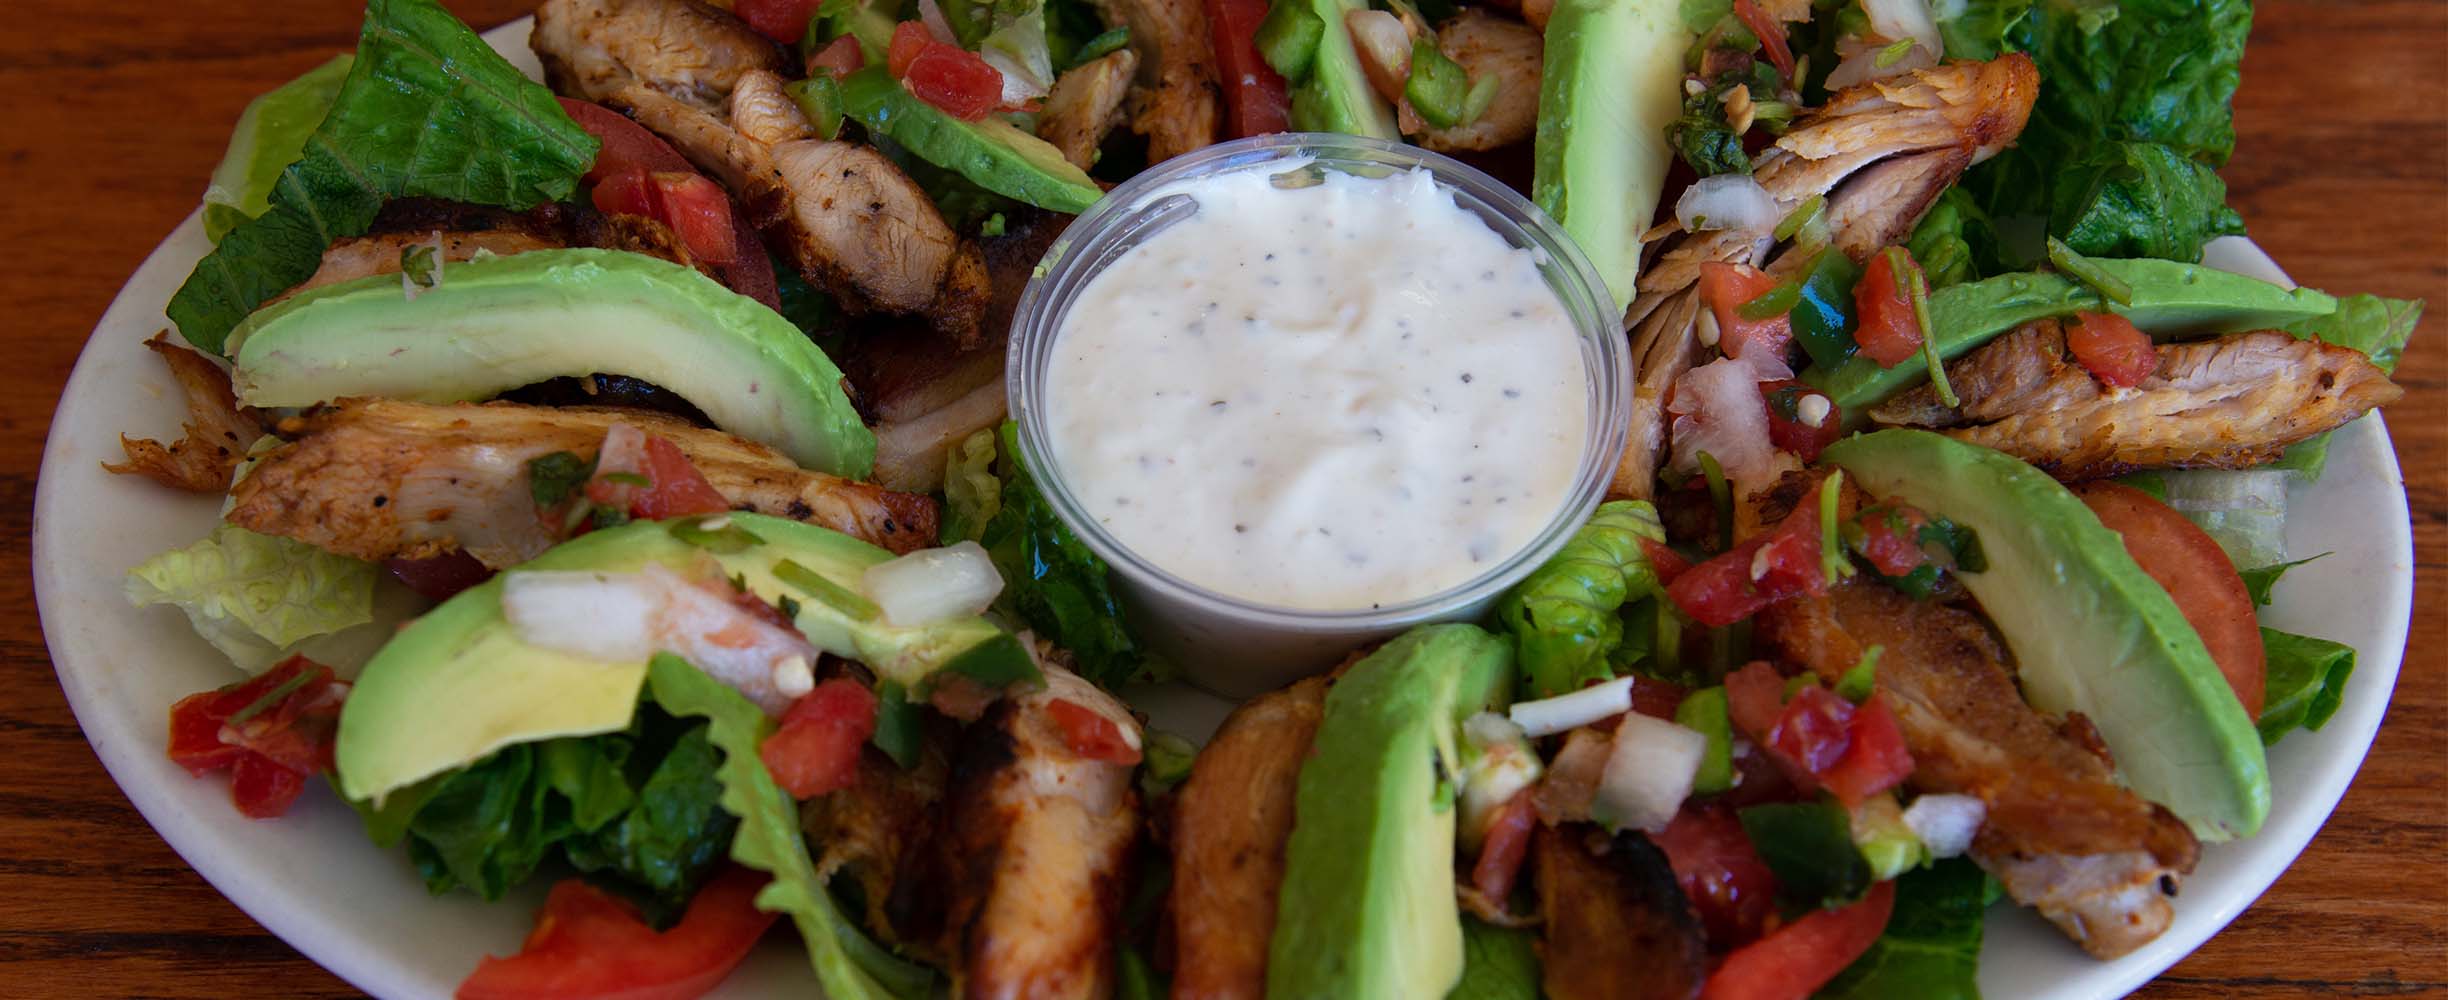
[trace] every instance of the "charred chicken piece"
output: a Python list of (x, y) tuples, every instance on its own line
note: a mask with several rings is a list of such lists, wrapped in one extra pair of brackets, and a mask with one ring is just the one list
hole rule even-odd
[(2061, 322), (2051, 319), (2028, 324), (1948, 365), (1948, 376), (1963, 405), (1948, 408), (1926, 384), (1871, 410), (1870, 419), (1882, 425), (1924, 427), (2011, 454), (2069, 482), (2158, 467), (2246, 468), (2274, 460), (2287, 446), (2336, 427), (2400, 397), (2403, 391), (2361, 352), (2275, 331), (2239, 333), (2208, 340), (2158, 345), (2156, 370), (2133, 388), (2105, 387), (2072, 357)]
[(168, 342), (166, 330), (145, 341), (146, 346), (160, 356), (184, 394), (188, 415), (183, 438), (166, 446), (152, 440), (120, 437), (126, 462), (102, 466), (113, 474), (137, 474), (171, 488), (202, 494), (219, 494), (228, 488), (234, 469), (264, 431), (259, 411), (238, 404), (228, 372), (213, 360), (197, 352)]
[(496, 568), (521, 563), (555, 544), (558, 535), (540, 517), (530, 491), (526, 462), (557, 450), (592, 455), (615, 424), (627, 424), (676, 443), (714, 487), (738, 509), (820, 524), (901, 553), (934, 544), (936, 512), (933, 500), (800, 469), (786, 457), (762, 445), (659, 414), (598, 408), (558, 409), (500, 403), (441, 405), (371, 399), (344, 401), (304, 419), (295, 440), (267, 454), (233, 489), (229, 520), (256, 532), (294, 538), (335, 553), (368, 560), (439, 555), (459, 549)]
[(1540, 826), (1533, 839), (1533, 861), (1544, 921), (1543, 991), (1550, 1000), (1683, 1000), (1698, 996), (1707, 974), (1707, 953), (1700, 919), (1682, 892), (1663, 852), (1636, 830), (1609, 837), (1593, 825)]
[(1137, 54), (1125, 48), (1065, 71), (1055, 82), (1046, 100), (1036, 133), (1059, 150), (1068, 162), (1084, 170), (1093, 166), (1098, 148), (1123, 116), (1123, 105), (1138, 65)]
[(1129, 112), (1132, 130), (1148, 138), (1147, 162), (1153, 164), (1215, 143), (1221, 134), (1221, 96), (1206, 17), (1198, 0), (1096, 0), (1095, 5), (1107, 25), (1127, 27), (1132, 51), (1138, 56), (1137, 85), (1131, 90)]
[(1286, 845), (1292, 827), (1298, 778), (1323, 715), (1328, 679), (1317, 676), (1245, 703), (1233, 712), (1199, 755), (1178, 795), (1173, 832), (1175, 878), (1169, 900), (1175, 935), (1174, 997), (1178, 1000), (1258, 1000), (1264, 996), (1269, 944), (1274, 927)]

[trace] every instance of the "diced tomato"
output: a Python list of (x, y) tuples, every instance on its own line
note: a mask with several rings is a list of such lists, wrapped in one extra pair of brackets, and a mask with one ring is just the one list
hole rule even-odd
[(1269, 8), (1268, 0), (1205, 0), (1205, 8), (1226, 107), (1225, 125), (1228, 139), (1288, 130), (1289, 104), (1286, 81), (1258, 53), (1254, 37)]
[(1471, 872), (1471, 884), (1488, 900), (1501, 904), (1510, 897), (1525, 858), (1537, 821), (1532, 789), (1524, 789), (1513, 796), (1494, 815)]
[(1782, 709), (1784, 678), (1767, 661), (1754, 661), (1741, 668), (1728, 673), (1724, 680), (1728, 703), (1729, 720), (1739, 731), (1756, 744), (1764, 743), (1765, 736), (1774, 729)]
[(650, 436), (647, 440), (647, 464), (651, 487), (631, 498), (631, 514), (635, 517), (657, 520), (676, 517), (722, 513), (730, 509), (730, 504), (696, 468), (676, 444), (666, 438)]
[(1756, 736), (1754, 742), (1779, 759), (1798, 765), (1797, 783), (1816, 783), (1819, 777), (1832, 771), (1849, 751), (1849, 729), (1855, 712), (1854, 705), (1814, 682), (1803, 685), (1784, 706), (1774, 726), (1767, 733)]
[(856, 71), (865, 65), (864, 53), (854, 36), (844, 35), (833, 40), (808, 58), (807, 65), (811, 75), (821, 72), (838, 77)]
[(879, 701), (866, 686), (842, 677), (823, 682), (791, 704), (776, 731), (759, 746), (759, 755), (779, 785), (797, 799), (813, 798), (847, 787), (854, 779), (861, 749), (874, 731)]
[[(1842, 434), (1842, 422), (1832, 400), (1798, 380), (1783, 379), (1760, 382), (1760, 388), (1769, 416), (1769, 435), (1773, 445), (1808, 462), (1816, 461), (1820, 454)], [(1814, 397), (1828, 403), (1828, 409), (1816, 427), (1804, 421), (1800, 409), (1803, 400)]]
[(1854, 289), (1857, 319), (1854, 337), (1862, 355), (1889, 369), (1914, 357), (1922, 347), (1923, 337), (1905, 285), (1907, 275), (1898, 273), (1892, 262), (1892, 254), (1883, 251), (1871, 257)]
[(820, 5), (819, 0), (737, 0), (731, 11), (756, 31), (782, 44), (796, 45), (805, 37), (808, 24)]
[(2065, 329), (2067, 344), (2076, 361), (2104, 384), (2114, 387), (2132, 387), (2138, 385), (2155, 372), (2159, 357), (2150, 338), (2123, 316), (2108, 313), (2078, 312)]
[(889, 74), (898, 79), (905, 78), (911, 65), (928, 46), (936, 43), (931, 33), (922, 23), (915, 21), (904, 21), (896, 24), (887, 48), (887, 65)]
[(182, 699), (171, 708), (168, 757), (197, 777), (223, 769), (232, 771), (232, 800), (241, 813), (254, 819), (281, 816), (302, 792), (308, 776), (332, 768), (333, 740), (348, 685), (336, 680), (329, 668), (295, 655), (252, 679)]
[(1796, 63), (1786, 39), (1783, 23), (1767, 15), (1751, 0), (1735, 0), (1734, 13), (1760, 40), (1771, 63), (1783, 77), (1791, 79)]
[(1889, 577), (1904, 577), (1931, 560), (1919, 539), (1919, 531), (1929, 523), (1928, 516), (1916, 508), (1900, 504), (1882, 504), (1862, 510), (1855, 520), (1861, 529), (1860, 540), (1852, 547), (1880, 573)]
[(1682, 890), (1704, 924), (1707, 940), (1719, 951), (1750, 942), (1762, 932), (1774, 911), (1775, 879), (1731, 810), (1716, 804), (1693, 803), (1681, 810), (1663, 831), (1654, 836), (1654, 842), (1664, 852)]
[(931, 42), (910, 61), (901, 81), (912, 95), (958, 119), (971, 122), (982, 120), (1002, 103), (1003, 81), (1001, 73), (974, 53), (950, 44)]
[(604, 213), (638, 215), (665, 223), (680, 239), (692, 257), (719, 268), (737, 261), (740, 249), (734, 236), (731, 206), (727, 194), (710, 180), (693, 172), (629, 170), (609, 175), (595, 186), (591, 200)]
[(1639, 714), (1671, 721), (1677, 708), (1690, 693), (1681, 686), (1667, 681), (1646, 677), (1639, 677), (1634, 680), (1631, 691), (1632, 709)]
[(1645, 537), (1639, 537), (1638, 542), (1642, 552), (1660, 581), (1668, 583), (1692, 567), (1692, 563), (1679, 553), (1664, 544)]
[(1775, 288), (1779, 281), (1757, 268), (1746, 265), (1711, 261), (1701, 264), (1699, 287), (1703, 303), (1710, 309), (1719, 329), (1719, 349), (1728, 357), (1745, 358), (1755, 351), (1768, 352), (1771, 357), (1782, 359), (1792, 339), (1790, 313), (1763, 320), (1744, 319), (1740, 314), (1740, 307)]
[(1055, 699), (1047, 704), (1047, 713), (1061, 730), (1067, 745), (1083, 758), (1121, 765), (1135, 765), (1141, 760), (1141, 751), (1130, 743), (1115, 722), (1093, 709), (1065, 699)]
[(397, 558), (386, 560), (383, 567), (393, 576), (421, 596), (433, 601), (443, 601), (492, 577), (493, 570), (460, 549), (442, 555), (415, 559)]
[(1894, 885), (1892, 881), (1875, 884), (1862, 901), (1840, 908), (1816, 910), (1727, 955), (1710, 976), (1701, 993), (1701, 1000), (1804, 1000), (1867, 951), (1884, 931), (1894, 907)]
[(1668, 595), (1685, 615), (1708, 627), (1723, 627), (1744, 619), (1769, 605), (1801, 594), (1824, 594), (1827, 586), (1826, 571), (1821, 562), (1820, 531), (1816, 514), (1818, 491), (1816, 487), (1782, 523), (1677, 576), (1667, 587)]
[(2249, 714), (2257, 720), (2264, 706), (2266, 681), (2266, 653), (2260, 637), (2256, 608), (2234, 565), (2217, 543), (2194, 522), (2140, 490), (2107, 481), (2085, 484), (2075, 492), (2106, 527), (2118, 532), (2134, 562), (2166, 591), (2197, 634)]
[(1819, 774), (1829, 791), (1849, 808), (1902, 783), (1915, 769), (1898, 723), (1884, 696), (1875, 694), (1854, 711), (1846, 733), (1847, 745), (1843, 755), (1834, 765)]
[(659, 933), (643, 922), (632, 905), (573, 877), (556, 883), (519, 953), (505, 958), (485, 957), (455, 994), (461, 1000), (693, 1000), (713, 990), (748, 954), (779, 915), (758, 910), (753, 901), (768, 877), (733, 865), (711, 879), (693, 897), (678, 924)]

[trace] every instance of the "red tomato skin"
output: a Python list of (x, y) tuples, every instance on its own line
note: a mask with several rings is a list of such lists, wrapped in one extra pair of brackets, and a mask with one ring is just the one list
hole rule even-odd
[(1637, 541), (1642, 552), (1661, 582), (1671, 583), (1673, 579), (1690, 569), (1693, 564), (1679, 553), (1662, 543), (1645, 537), (1638, 537)]
[(1286, 80), (1260, 57), (1253, 39), (1270, 6), (1265, 0), (1205, 0), (1204, 5), (1226, 106), (1225, 126), (1230, 139), (1288, 130), (1289, 101)]
[(1797, 456), (1807, 463), (1816, 461), (1820, 454), (1842, 434), (1842, 421), (1831, 399), (1829, 413), (1816, 428), (1801, 421), (1798, 416), (1787, 418), (1776, 403), (1780, 393), (1786, 394), (1797, 403), (1805, 396), (1825, 396), (1796, 379), (1764, 381), (1759, 386), (1764, 401), (1768, 402), (1769, 434), (1773, 446)]
[(1827, 586), (1816, 513), (1818, 491), (1816, 487), (1782, 523), (1687, 571), (1667, 585), (1667, 595), (1686, 616), (1708, 627), (1723, 627), (1742, 620), (1771, 604), (1802, 594), (1824, 594)]
[(847, 787), (855, 778), (860, 751), (874, 731), (878, 700), (864, 685), (845, 678), (827, 680), (793, 703), (783, 716), (779, 728), (759, 746), (759, 755), (779, 785), (797, 799), (810, 799)]
[(1921, 528), (1929, 523), (1927, 516), (1916, 508), (1899, 504), (1882, 504), (1862, 510), (1855, 519), (1862, 529), (1862, 542), (1855, 550), (1883, 575), (1901, 578), (1930, 561), (1930, 555), (1922, 548), (1918, 535)]
[(1525, 789), (1506, 802), (1494, 816), (1471, 872), (1471, 883), (1486, 899), (1501, 904), (1510, 897), (1524, 862), (1537, 819), (1531, 790)]
[(675, 443), (663, 437), (648, 437), (646, 449), (648, 474), (653, 486), (631, 498), (631, 514), (636, 517), (653, 519), (716, 514), (730, 511), (730, 504), (697, 469)]
[(232, 765), (231, 790), (233, 803), (240, 813), (252, 819), (268, 819), (283, 816), (305, 789), (307, 774), (283, 766), (260, 754), (244, 754)]
[(1818, 684), (1810, 683), (1800, 688), (1787, 703), (1763, 744), (1784, 758), (1799, 764), (1809, 776), (1815, 779), (1833, 770), (1850, 750), (1850, 729), (1855, 711), (1851, 704)]
[(1894, 907), (1893, 881), (1877, 883), (1862, 901), (1841, 908), (1816, 910), (1727, 955), (1711, 975), (1700, 994), (1702, 1000), (1804, 1000), (1864, 953), (1885, 929)]
[(444, 555), (415, 559), (396, 558), (385, 561), (384, 568), (395, 578), (426, 599), (441, 602), (492, 577), (494, 571), (463, 551), (454, 550)]
[(1703, 921), (1707, 939), (1715, 950), (1727, 950), (1757, 938), (1774, 912), (1775, 880), (1732, 811), (1715, 803), (1687, 805), (1653, 840), (1665, 854), (1683, 892)]
[(2135, 562), (2167, 592), (2200, 638), (2250, 716), (2257, 720), (2264, 707), (2266, 692), (2266, 650), (2261, 643), (2256, 608), (2232, 562), (2214, 540), (2189, 519), (2142, 491), (2107, 480), (2077, 487), (2076, 494), (2108, 528), (2119, 533)]
[(779, 43), (793, 45), (800, 43), (806, 34), (808, 23), (820, 5), (816, 0), (737, 0), (732, 9), (734, 14), (756, 31)]
[(576, 878), (557, 882), (519, 954), (484, 958), (455, 994), (461, 1000), (693, 1000), (713, 990), (744, 959), (779, 915), (757, 911), (753, 899), (767, 880), (759, 873), (733, 865), (702, 886), (677, 924), (659, 934), (645, 924), (630, 905)]
[(1001, 73), (977, 55), (953, 45), (933, 41), (909, 63), (902, 82), (912, 95), (962, 121), (981, 121), (1001, 104), (1003, 83)]
[(2151, 339), (2124, 317), (2109, 313), (2079, 312), (2065, 328), (2067, 345), (2077, 362), (2105, 385), (2123, 388), (2136, 387), (2156, 371), (2158, 356)]
[(663, 139), (625, 116), (595, 103), (563, 97), (558, 102), (578, 125), (599, 141), (600, 149), (584, 180), (591, 184), (599, 183), (606, 177), (631, 170), (647, 172), (669, 171), (684, 172), (693, 169), (689, 162)]
[(1841, 759), (1818, 775), (1829, 791), (1850, 809), (1869, 798), (1900, 785), (1913, 771), (1914, 765), (1897, 720), (1883, 695), (1874, 695), (1855, 710), (1847, 730), (1847, 745)]
[(1904, 276), (1897, 273), (1887, 252), (1872, 255), (1854, 290), (1857, 320), (1855, 339), (1862, 355), (1888, 369), (1917, 356), (1922, 346), (1922, 333), (1903, 284)]
[(1740, 307), (1775, 288), (1779, 281), (1754, 266), (1708, 261), (1701, 265), (1700, 294), (1718, 324), (1720, 352), (1729, 357), (1743, 358), (1755, 351), (1765, 351), (1772, 357), (1783, 358), (1792, 340), (1790, 313), (1763, 320), (1744, 319), (1739, 312)]
[(864, 53), (854, 36), (845, 35), (835, 39), (807, 58), (807, 70), (812, 76), (820, 72), (836, 77), (843, 76), (864, 67), (865, 63)]
[(1767, 15), (1751, 0), (1735, 0), (1734, 13), (1759, 38), (1772, 65), (1786, 78), (1793, 76), (1796, 64), (1785, 37), (1783, 24)]
[(1054, 699), (1047, 704), (1046, 711), (1062, 732), (1068, 746), (1082, 758), (1126, 766), (1137, 764), (1141, 758), (1141, 751), (1129, 743), (1120, 729), (1111, 719), (1088, 707), (1063, 699)]
[(1645, 677), (1639, 677), (1634, 680), (1631, 691), (1632, 708), (1635, 713), (1671, 721), (1675, 711), (1690, 693), (1685, 688), (1671, 682)]
[(712, 181), (694, 172), (659, 172), (652, 175), (661, 217), (677, 234), (695, 259), (719, 268), (736, 262), (740, 250), (734, 238), (731, 207), (727, 193)]
[(931, 34), (922, 23), (915, 21), (906, 21), (897, 23), (887, 47), (887, 65), (889, 74), (897, 79), (906, 78), (911, 65), (928, 46), (935, 43)]
[[(223, 769), (231, 771), (232, 802), (243, 815), (259, 819), (281, 816), (302, 792), (310, 775), (332, 767), (332, 743), (347, 686), (336, 681), (329, 668), (295, 655), (257, 676), (220, 689), (183, 697), (171, 710), (168, 757), (197, 777)], [(229, 720), (303, 674), (309, 678), (272, 704), (233, 726)]]
[(1782, 711), (1784, 678), (1767, 661), (1754, 661), (1728, 674), (1724, 681), (1728, 701), (1729, 721), (1755, 744), (1763, 743), (1766, 735), (1773, 730)]

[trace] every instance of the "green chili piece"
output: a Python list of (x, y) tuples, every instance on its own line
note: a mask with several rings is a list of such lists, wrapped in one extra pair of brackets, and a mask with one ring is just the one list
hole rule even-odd
[(1799, 281), (1786, 281), (1779, 284), (1757, 297), (1741, 305), (1736, 312), (1741, 318), (1754, 321), (1764, 321), (1786, 314), (1800, 301), (1801, 289)]
[(783, 559), (772, 568), (774, 576), (834, 610), (859, 622), (873, 621), (881, 614), (880, 607), (863, 595), (789, 559)]
[(2132, 289), (2126, 282), (2095, 264), (2088, 258), (2078, 253), (2058, 238), (2052, 236), (2047, 239), (2047, 256), (2054, 267), (2094, 290), (2103, 298), (2118, 305), (2132, 305)]
[(1774, 239), (1779, 242), (1788, 241), (1805, 228), (1822, 217), (1828, 204), (1824, 195), (1814, 195), (1796, 208), (1777, 224), (1772, 233)]

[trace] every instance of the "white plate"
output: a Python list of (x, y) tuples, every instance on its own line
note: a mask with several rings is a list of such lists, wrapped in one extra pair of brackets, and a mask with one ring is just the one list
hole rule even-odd
[[(36, 501), (33, 548), (40, 612), (60, 682), (98, 756), (141, 813), (196, 870), (265, 927), (355, 986), (382, 997), (445, 997), (483, 954), (515, 950), (543, 893), (539, 884), (496, 906), (464, 894), (430, 897), (401, 851), (378, 850), (365, 838), (353, 812), (319, 785), (286, 818), (254, 823), (234, 812), (224, 781), (192, 779), (165, 758), (167, 708), (180, 697), (234, 680), (234, 670), (169, 608), (136, 610), (119, 593), (124, 571), (157, 552), (196, 541), (214, 525), (218, 503), (100, 470), (119, 456), (118, 434), (174, 438), (184, 414), (178, 389), (141, 341), (166, 326), (162, 306), (209, 245), (192, 215), (139, 268), (101, 320), (70, 378), (46, 445)], [(2248, 841), (2206, 847), (2169, 931), (2139, 952), (2108, 964), (2090, 960), (2039, 919), (2007, 904), (1993, 909), (1979, 978), (1989, 997), (2076, 1000), (2121, 996), (2167, 968), (2240, 914), (2295, 858), (2334, 808), (2368, 749), (2393, 690), (2411, 611), (2412, 547), (2402, 479), (2382, 421), (2374, 415), (2338, 432), (2325, 478), (2292, 494), (2287, 538), (2291, 553), (2336, 553), (2288, 574), (2264, 623), (2352, 644), (2361, 656), (2342, 709), (2322, 732), (2293, 734), (2269, 756), (2274, 804), (2263, 832)], [(795, 941), (777, 934), (717, 995), (725, 997), (814, 996), (813, 978)], [(1149, 691), (1137, 699), (1173, 729), (1205, 735), (1221, 714), (1220, 702), (1187, 691)], [(2214, 245), (2211, 262), (2242, 273), (2283, 281), (2275, 264), (2244, 240)], [(523, 20), (488, 34), (496, 46), (533, 73)]]

